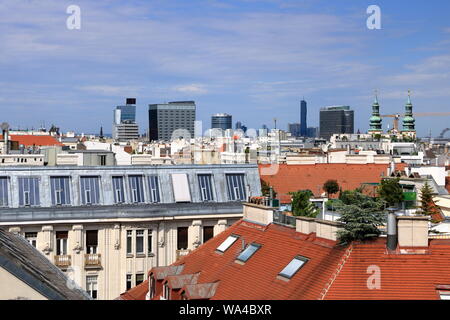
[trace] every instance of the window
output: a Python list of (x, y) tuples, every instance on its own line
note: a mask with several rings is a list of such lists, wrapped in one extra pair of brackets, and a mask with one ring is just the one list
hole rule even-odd
[(279, 274), (279, 275), (288, 279), (291, 279), (300, 269), (308, 260), (307, 258), (300, 256), (296, 256)]
[(4, 207), (8, 206), (8, 178), (6, 177), (0, 177), (0, 207)]
[(227, 188), (228, 196), (229, 200), (233, 201), (238, 200), (245, 200), (246, 198), (246, 193), (244, 179), (245, 174), (226, 174)]
[(90, 254), (95, 254), (97, 253), (98, 241), (98, 231), (96, 230), (87, 230), (86, 233), (86, 245), (87, 253)]
[(97, 299), (97, 276), (87, 276), (86, 279), (86, 290), (89, 295), (94, 299)]
[(253, 243), (249, 245), (248, 244), (247, 248), (242, 251), (237, 258), (238, 261), (244, 262), (248, 261), (255, 253), (256, 251), (260, 249), (261, 245), (254, 243)]
[(66, 205), (70, 204), (70, 186), (69, 188), (70, 178), (68, 177), (52, 177), (50, 178), (51, 186), (51, 194), (52, 204), (55, 205)]
[(130, 192), (130, 198), (132, 203), (139, 203), (144, 202), (144, 194), (142, 180), (142, 176), (129, 176)]
[(136, 254), (143, 254), (144, 252), (144, 230), (136, 230)]
[(156, 283), (155, 278), (153, 274), (151, 274), (149, 283), (149, 287), (150, 299), (153, 299), (155, 297), (156, 289)]
[(127, 232), (127, 254), (132, 254), (132, 232), (133, 231), (129, 230)]
[(199, 174), (198, 177), (199, 184), (201, 196), (202, 201), (210, 201), (214, 200), (213, 194), (211, 174)]
[(36, 248), (37, 242), (37, 232), (26, 232), (25, 234), (25, 238), (32, 246)]
[(163, 293), (163, 298), (166, 300), (170, 300), (170, 288), (167, 283), (164, 284)]
[(132, 276), (131, 274), (127, 274), (126, 277), (126, 290), (128, 290), (132, 288)]
[(121, 203), (125, 202), (124, 195), (123, 177), (118, 177), (112, 177), (113, 186), (114, 198), (115, 203)]
[(439, 295), (441, 300), (450, 300), (450, 291), (439, 291)]
[(240, 237), (236, 235), (230, 235), (216, 250), (223, 253), (224, 252), (232, 245), (233, 245), (235, 241)]
[(149, 231), (148, 229), (147, 245), (147, 250), (148, 254), (152, 254), (152, 230), (150, 229)]
[(106, 166), (106, 155), (101, 155), (99, 157), (101, 167), (102, 166)]
[(187, 249), (188, 245), (188, 227), (178, 227), (177, 232), (177, 249), (180, 250)]
[(99, 177), (81, 177), (80, 179), (81, 195), (81, 200), (83, 205), (95, 204), (99, 204), (100, 200), (100, 198)]
[(19, 186), (19, 206), (40, 206), (39, 187), (39, 178), (18, 178)]
[(209, 239), (213, 238), (214, 234), (214, 226), (204, 226), (203, 229), (203, 243), (207, 242)]
[(175, 201), (176, 202), (191, 202), (191, 198), (188, 180), (187, 174), (183, 173), (179, 174), (172, 174), (172, 182)]
[(148, 181), (150, 193), (150, 201), (154, 203), (159, 203), (160, 201), (160, 197), (158, 176), (153, 175), (148, 177)]
[(66, 231), (56, 231), (56, 255), (67, 255), (67, 246), (68, 232)]
[(140, 284), (144, 281), (144, 274), (140, 273), (141, 274), (136, 274), (136, 286)]

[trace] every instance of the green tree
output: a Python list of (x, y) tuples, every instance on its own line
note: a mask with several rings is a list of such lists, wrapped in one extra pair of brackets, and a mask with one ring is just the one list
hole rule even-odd
[(427, 215), (431, 215), (437, 212), (437, 208), (436, 207), (435, 202), (433, 199), (433, 190), (431, 186), (430, 186), (427, 181), (423, 186), (420, 191), (421, 193), (421, 203), (420, 210), (422, 214)]
[(341, 217), (337, 220), (345, 224), (337, 233), (338, 238), (341, 243), (349, 243), (354, 240), (365, 241), (379, 236), (380, 232), (378, 226), (384, 225), (385, 217), (384, 211), (383, 213), (384, 203), (381, 199), (375, 199), (363, 194), (357, 190), (352, 191), (346, 191), (343, 199), (335, 201), (334, 206)]
[(334, 180), (330, 179), (331, 180), (328, 180), (324, 183), (323, 188), (329, 196), (330, 194), (336, 194), (338, 191), (339, 193), (339, 185), (337, 181), (338, 180)]
[(387, 179), (383, 179), (378, 189), (378, 194), (380, 198), (384, 201), (387, 206), (399, 206), (403, 201), (403, 190), (399, 183), (399, 178), (392, 179), (391, 177)]
[(314, 194), (309, 190), (298, 190), (300, 191), (290, 193), (292, 196), (292, 200), (291, 204), (292, 208), (292, 212), (294, 216), (302, 216), (311, 217), (315, 218), (318, 214), (318, 210), (314, 204), (309, 200)]
[[(270, 197), (270, 188), (271, 186), (263, 180), (261, 178), (261, 191), (262, 195), (266, 197)], [(275, 198), (277, 197), (277, 193), (273, 187), (272, 188), (273, 198)]]

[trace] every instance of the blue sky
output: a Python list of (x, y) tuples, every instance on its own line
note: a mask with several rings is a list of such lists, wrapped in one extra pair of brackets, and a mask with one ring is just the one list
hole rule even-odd
[[(136, 0), (132, 1), (104, 0), (19, 0), (0, 2), (0, 101), (2, 121), (9, 121), (13, 127), (38, 127), (44, 120), (48, 127), (52, 122), (65, 130), (81, 132), (98, 132), (101, 125), (105, 132), (111, 132), (113, 107), (123, 103), (126, 97), (137, 97), (138, 121), (143, 132), (148, 125), (147, 104), (179, 100), (195, 100), (197, 104), (197, 119), (203, 121), (203, 129), (209, 128), (211, 113), (224, 112), (233, 114), (233, 122), (241, 121), (250, 128), (259, 128), (263, 123), (271, 127), (276, 116), (278, 127), (286, 128), (288, 122), (299, 122), (299, 100), (304, 96), (308, 103), (308, 125), (318, 127), (319, 108), (329, 105), (350, 105), (355, 111), (355, 129), (367, 130), (374, 90), (379, 90), (379, 100), (383, 114), (403, 112), (408, 89), (412, 90), (412, 101), (416, 112), (433, 112), (450, 111), (450, 2), (446, 0), (420, 1), (397, 1), (229, 0)], [(443, 128), (450, 127), (450, 117), (419, 117), (416, 122), (419, 135), (438, 135)], [(370, 30), (366, 28), (367, 6), (375, 4), (381, 8), (382, 30)], [(66, 8), (73, 3), (81, 8), (81, 30), (68, 30)], [(385, 127), (391, 120), (385, 119)]]

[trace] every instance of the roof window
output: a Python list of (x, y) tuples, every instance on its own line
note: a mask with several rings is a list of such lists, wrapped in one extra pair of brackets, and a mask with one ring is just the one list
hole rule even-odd
[(297, 256), (278, 274), (281, 276), (285, 278), (290, 279), (298, 272), (309, 259), (301, 256)]
[(237, 235), (230, 235), (216, 250), (222, 253), (226, 251), (230, 246), (234, 244), (234, 242), (240, 237)]
[(255, 252), (259, 249), (260, 249), (261, 245), (254, 243), (253, 243), (249, 245), (248, 244), (247, 248), (242, 251), (237, 258), (238, 261), (244, 262), (248, 261)]

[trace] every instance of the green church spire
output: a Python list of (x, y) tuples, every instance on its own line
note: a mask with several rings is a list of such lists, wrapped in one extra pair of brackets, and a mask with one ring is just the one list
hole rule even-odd
[(382, 131), (382, 120), (380, 116), (380, 107), (378, 101), (377, 91), (375, 89), (375, 98), (374, 102), (372, 106), (372, 115), (370, 119), (370, 126), (369, 133), (381, 133)]
[(415, 120), (413, 116), (413, 106), (411, 102), (411, 98), (410, 95), (411, 93), (409, 89), (408, 92), (408, 98), (407, 102), (405, 106), (405, 115), (403, 119), (403, 131), (411, 132), (415, 132)]

